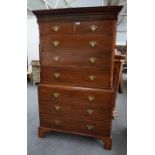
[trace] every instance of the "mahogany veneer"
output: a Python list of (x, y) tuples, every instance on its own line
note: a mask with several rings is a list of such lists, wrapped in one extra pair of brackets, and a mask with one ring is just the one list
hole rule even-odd
[(104, 141), (104, 149), (111, 149), (112, 140), (111, 137), (111, 133), (112, 113), (116, 96), (116, 85), (119, 77), (114, 78), (114, 51), (115, 45), (117, 16), (122, 7), (123, 6), (109, 6), (107, 7), (100, 7), (78, 8), (65, 9), (43, 10), (33, 11), (37, 17), (40, 33), (40, 51), (41, 73), (41, 82), (38, 88), (39, 107), (40, 125), (38, 131), (38, 136), (42, 138), (48, 131), (56, 131), (77, 134), (86, 136), (95, 137)]
[(101, 69), (95, 69), (91, 68), (87, 69), (79, 68), (75, 68), (57, 67), (42, 67), (41, 69), (42, 73), (41, 75), (42, 83), (45, 84), (58, 84), (72, 86), (81, 86), (85, 87), (104, 88), (110, 88), (111, 84), (110, 71), (108, 71)]

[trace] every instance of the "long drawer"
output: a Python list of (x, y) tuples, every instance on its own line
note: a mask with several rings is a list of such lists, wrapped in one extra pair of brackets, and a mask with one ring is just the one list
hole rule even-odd
[(44, 84), (55, 84), (62, 85), (75, 86), (79, 86), (97, 88), (110, 88), (111, 86), (111, 76), (110, 71), (106, 71), (102, 69), (95, 69), (87, 68), (87, 69), (63, 67), (42, 67), (41, 70), (41, 83)]
[(80, 49), (80, 50), (84, 49), (92, 49), (90, 50), (98, 49), (112, 51), (113, 46), (112, 35), (82, 35), (84, 36), (76, 35), (44, 35), (40, 37), (41, 41), (41, 52), (52, 51), (55, 49), (77, 49), (75, 50)]
[[(59, 103), (61, 104), (55, 103), (55, 104), (51, 101), (39, 101), (39, 110), (41, 113), (48, 114), (53, 114), (61, 116), (74, 117), (78, 117), (80, 120), (80, 118), (92, 120), (98, 120), (102, 121), (104, 120), (108, 120), (112, 119), (112, 108), (103, 106), (101, 104), (97, 105), (93, 104), (87, 105), (79, 102), (79, 104), (75, 104), (74, 102), (68, 103)], [(110, 104), (112, 103), (108, 103), (106, 104)]]
[(97, 105), (101, 104), (103, 106), (110, 106), (112, 105), (108, 104), (111, 99), (113, 95), (113, 89), (107, 89), (109, 90), (103, 89), (86, 88), (82, 87), (75, 87), (59, 85), (52, 85), (46, 84), (48, 85), (42, 84), (40, 84), (38, 88), (39, 98), (40, 100), (45, 101), (50, 101), (53, 103), (57, 103), (68, 104), (72, 102), (73, 102), (76, 104), (80, 104), (80, 103), (88, 105)]
[(63, 117), (54, 115), (40, 114), (40, 126), (43, 127), (50, 128), (55, 130), (72, 132), (79, 133), (84, 133), (89, 135), (100, 136), (110, 136), (111, 126), (111, 122), (102, 122), (98, 121), (84, 120), (75, 118)]
[(87, 68), (85, 67), (102, 68), (109, 70), (111, 69), (112, 62), (112, 51), (108, 51), (96, 50), (97, 51), (89, 50), (52, 50), (54, 51), (43, 52), (42, 51), (41, 56), (42, 61), (41, 59), (42, 66), (54, 66), (65, 67), (63, 66), (70, 67), (82, 67)]
[(41, 113), (53, 114), (65, 116), (71, 116), (84, 117), (93, 120), (104, 120), (111, 119), (112, 99), (113, 91), (108, 90), (106, 91), (95, 89), (87, 89), (74, 87), (54, 86), (39, 86), (39, 108)]

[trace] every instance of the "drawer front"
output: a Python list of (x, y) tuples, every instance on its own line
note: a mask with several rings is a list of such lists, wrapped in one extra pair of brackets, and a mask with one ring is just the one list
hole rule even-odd
[(42, 67), (41, 72), (41, 82), (44, 84), (56, 84), (60, 85), (77, 86), (89, 87), (98, 88), (110, 88), (111, 84), (110, 71), (105, 71), (102, 69), (88, 69), (90, 68), (85, 69), (73, 68), (66, 67), (62, 68), (54, 67)]
[(86, 33), (91, 34), (112, 34), (113, 30), (113, 21), (109, 20), (104, 20), (106, 21), (83, 21), (75, 22), (75, 33), (78, 34), (88, 34)]
[[(103, 121), (112, 119), (112, 108), (109, 107), (104, 105), (98, 104), (99, 105), (91, 104), (87, 105), (80, 102), (77, 104), (76, 104), (72, 102), (68, 104), (69, 103), (55, 103), (55, 104), (51, 101), (40, 101), (39, 110), (41, 113), (48, 114), (53, 114), (62, 116), (73, 117), (83, 118), (91, 120)], [(106, 104), (112, 104), (107, 102)], [(72, 98), (71, 95), (70, 97)]]
[(101, 122), (97, 121), (85, 120), (74, 118), (63, 117), (54, 115), (40, 114), (40, 126), (41, 126), (54, 129), (57, 130), (67, 131), (79, 133), (84, 133), (89, 135), (106, 136), (110, 136), (111, 124), (111, 122)]
[(73, 102), (74, 103), (78, 105), (78, 104), (93, 105), (97, 105), (101, 104), (101, 106), (106, 107), (111, 107), (110, 101), (113, 95), (113, 90), (110, 89), (106, 90), (102, 89), (98, 89), (79, 87), (62, 86), (56, 85), (40, 85), (38, 88), (39, 95), (39, 99), (43, 101), (50, 101), (54, 104), (69, 104)]
[(72, 87), (68, 88), (55, 86), (47, 87), (41, 87), (43, 86), (39, 87), (39, 108), (41, 113), (52, 114), (54, 114), (64, 116), (72, 116), (81, 117), (93, 120), (102, 120), (100, 121), (108, 120), (112, 118), (111, 113), (112, 115), (112, 96), (113, 92), (111, 91), (100, 91), (96, 89), (95, 90), (89, 89), (80, 89)]
[(112, 36), (110, 35), (100, 35), (96, 36), (92, 35), (87, 35), (81, 36), (77, 35), (60, 35), (62, 36), (54, 35), (43, 35), (45, 36), (41, 36), (41, 52), (52, 51), (56, 49), (77, 49), (75, 50), (80, 49), (80, 50), (83, 49), (92, 50), (96, 49), (100, 50), (99, 49), (108, 51), (112, 51), (113, 44), (112, 40)]
[(95, 67), (101, 68), (105, 68), (103, 69), (109, 70), (111, 69), (112, 59), (112, 51), (108, 51), (96, 50), (97, 51), (89, 50), (54, 50), (50, 52), (42, 52), (41, 54), (42, 62), (41, 60), (42, 66), (47, 66), (51, 67), (55, 66), (62, 67), (64, 66), (69, 67), (90, 67), (97, 68)]
[(73, 34), (74, 26), (73, 22), (41, 22), (39, 26), (40, 28), (40, 32), (41, 36), (43, 34)]

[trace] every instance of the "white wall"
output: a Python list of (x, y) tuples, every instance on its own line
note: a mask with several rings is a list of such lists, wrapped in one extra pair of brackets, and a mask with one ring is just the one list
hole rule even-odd
[(39, 32), (37, 22), (35, 16), (32, 16), (28, 18), (27, 21), (27, 49), (28, 61), (28, 65), (30, 65), (32, 60), (39, 60)]

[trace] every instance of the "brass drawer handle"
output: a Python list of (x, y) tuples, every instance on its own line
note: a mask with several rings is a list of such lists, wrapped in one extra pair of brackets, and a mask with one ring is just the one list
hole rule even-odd
[(89, 75), (89, 79), (92, 81), (96, 79), (96, 76), (92, 75)]
[(61, 74), (59, 73), (55, 73), (53, 74), (54, 78), (58, 79), (59, 77), (60, 79)]
[(87, 109), (87, 113), (90, 115), (95, 111), (92, 109)]
[(54, 107), (56, 111), (59, 111), (62, 107), (58, 105), (55, 105)]
[(92, 125), (86, 125), (86, 128), (89, 130), (91, 130), (95, 127)]
[(56, 32), (59, 31), (60, 27), (56, 25), (51, 28)]
[(60, 125), (61, 123), (61, 121), (59, 120), (54, 120), (54, 122), (56, 125)]
[(90, 57), (89, 60), (91, 63), (95, 63), (96, 62), (96, 58), (94, 57)]
[(60, 59), (60, 57), (56, 56), (53, 57), (53, 58), (55, 62), (59, 61)]
[(52, 44), (56, 47), (58, 47), (60, 44), (60, 42), (58, 41), (53, 41)]
[(55, 92), (52, 94), (54, 98), (57, 98), (61, 95), (59, 93)]
[(93, 96), (88, 96), (88, 100), (91, 102), (96, 98)]
[(95, 32), (98, 27), (97, 25), (92, 25), (88, 28), (90, 28), (92, 32)]
[(97, 42), (95, 41), (90, 41), (89, 44), (91, 47), (95, 47), (97, 44)]

